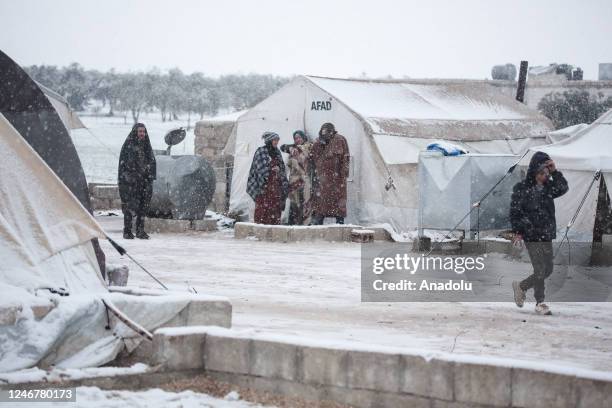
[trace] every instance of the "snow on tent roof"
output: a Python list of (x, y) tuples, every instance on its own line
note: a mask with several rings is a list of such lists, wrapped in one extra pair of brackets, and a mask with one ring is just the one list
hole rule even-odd
[(246, 110), (242, 110), (226, 114), (213, 117), (209, 118), (205, 118), (200, 121), (201, 122), (236, 122), (241, 115), (245, 114), (248, 111), (245, 109)]
[(505, 95), (490, 82), (474, 80), (405, 80), (399, 81), (338, 79), (308, 76), (307, 78), (319, 87), (334, 96), (362, 118), (369, 126), (374, 134), (396, 135), (449, 140), (472, 141), (508, 139), (518, 139), (542, 135), (550, 130), (550, 122), (543, 116), (511, 98)]
[[(595, 171), (600, 170), (607, 173), (612, 172), (612, 108), (598, 118), (594, 123), (570, 137), (559, 142), (551, 145), (537, 147), (529, 149), (533, 152), (542, 151), (548, 153), (560, 169), (590, 171)], [(527, 162), (528, 157), (523, 161)]]

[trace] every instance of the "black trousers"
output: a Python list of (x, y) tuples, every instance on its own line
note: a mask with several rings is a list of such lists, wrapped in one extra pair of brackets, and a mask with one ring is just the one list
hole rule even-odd
[[(311, 224), (314, 225), (323, 225), (324, 220), (326, 217), (322, 215), (313, 215)], [(339, 224), (344, 224), (344, 217), (335, 217), (336, 219), (336, 223)]]
[(533, 268), (533, 274), (528, 277), (519, 284), (522, 290), (526, 291), (532, 288), (534, 289), (534, 296), (537, 303), (543, 303), (545, 296), (545, 279), (549, 277), (553, 271), (553, 247), (552, 242), (549, 241), (545, 242), (525, 242)]
[(136, 218), (136, 232), (144, 232), (144, 219), (148, 211), (152, 195), (152, 185), (147, 183), (147, 184), (138, 185), (134, 186), (131, 190), (132, 197), (129, 203), (122, 202), (122, 211), (124, 215), (124, 232), (131, 232), (134, 218)]

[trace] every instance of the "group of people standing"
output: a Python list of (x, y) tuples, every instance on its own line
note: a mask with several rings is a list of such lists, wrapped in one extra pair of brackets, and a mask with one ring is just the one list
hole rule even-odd
[[(343, 224), (346, 216), (347, 184), (349, 173), (350, 155), (346, 138), (338, 133), (332, 123), (324, 123), (320, 129), (318, 137), (313, 143), (302, 130), (296, 130), (293, 134), (294, 143), (279, 146), (280, 136), (274, 132), (265, 132), (262, 136), (264, 144), (256, 150), (250, 170), (247, 186), (247, 192), (255, 202), (254, 219), (256, 223), (277, 225), (281, 223), (281, 216), (289, 197), (289, 225), (321, 225), (327, 217), (335, 218), (336, 223)], [(282, 153), (289, 154), (286, 168)]]

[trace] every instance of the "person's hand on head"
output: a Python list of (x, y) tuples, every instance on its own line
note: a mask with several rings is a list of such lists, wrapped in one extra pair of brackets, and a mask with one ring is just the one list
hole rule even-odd
[(555, 162), (551, 159), (545, 163), (548, 168), (550, 173), (552, 173), (556, 171), (556, 166)]

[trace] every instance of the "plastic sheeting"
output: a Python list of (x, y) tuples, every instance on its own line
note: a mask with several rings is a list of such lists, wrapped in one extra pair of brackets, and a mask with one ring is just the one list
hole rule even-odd
[(62, 182), (5, 118), (0, 113), (0, 151), (2, 155), (0, 162), (0, 263), (0, 281), (32, 291), (38, 288), (62, 288), (66, 289), (86, 287), (91, 290), (100, 290), (104, 288), (99, 269), (91, 248), (91, 238), (104, 237), (103, 230)]
[(111, 316), (111, 330), (106, 330), (107, 316), (102, 299), (108, 299), (129, 317), (150, 331), (163, 325), (182, 311), (189, 303), (192, 295), (144, 296), (133, 296), (114, 293), (73, 296), (61, 298), (57, 305), (42, 319), (37, 321), (26, 306), (16, 324), (9, 326), (0, 326), (0, 372), (7, 372), (37, 366), (44, 368), (52, 365), (62, 368), (82, 368), (99, 366), (114, 360), (119, 352), (128, 344), (132, 350), (143, 340), (135, 332)]
[[(516, 163), (519, 157), (511, 155), (478, 155), (470, 154), (447, 158), (439, 153), (425, 152), (420, 155), (419, 168), (419, 229), (434, 229), (451, 230), (471, 210), (473, 205), (502, 178), (509, 168)], [(509, 211), (512, 186), (521, 179), (516, 169), (481, 204), (480, 211), (474, 210), (458, 228), (468, 231), (478, 229), (483, 230), (504, 229), (509, 227)]]

